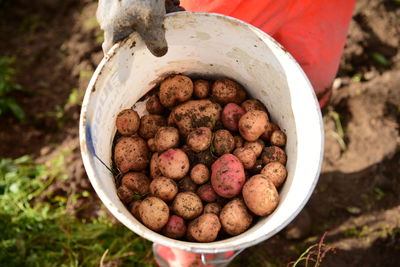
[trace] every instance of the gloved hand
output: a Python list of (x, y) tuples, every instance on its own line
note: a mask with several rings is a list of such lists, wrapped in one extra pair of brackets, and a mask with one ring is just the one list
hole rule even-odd
[(122, 40), (134, 32), (137, 31), (153, 55), (160, 57), (166, 54), (168, 49), (165, 37), (165, 30), (163, 25), (164, 17), (166, 13), (165, 4), (166, 4), (164, 0), (99, 0), (99, 3), (97, 11), (97, 18), (100, 24), (100, 28), (104, 30), (104, 36), (103, 51), (107, 52), (111, 47), (115, 43)]

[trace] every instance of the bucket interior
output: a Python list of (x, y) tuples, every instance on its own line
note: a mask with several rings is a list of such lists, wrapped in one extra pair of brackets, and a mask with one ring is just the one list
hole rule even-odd
[[(138, 234), (152, 241), (174, 247), (197, 252), (211, 253), (247, 247), (262, 241), (276, 233), (291, 221), (303, 207), (313, 190), (319, 174), (323, 144), (321, 116), (311, 85), (297, 63), (271, 38), (257, 29), (237, 20), (213, 14), (180, 12), (167, 16), (165, 23), (167, 41), (169, 45), (168, 53), (162, 58), (155, 57), (148, 51), (136, 33), (123, 42), (114, 46), (98, 67), (88, 87), (82, 108), (80, 130), (81, 147), (84, 163), (90, 180), (100, 198), (117, 219)], [(110, 171), (113, 139), (116, 132), (115, 119), (120, 110), (133, 107), (143, 115), (144, 105), (136, 102), (166, 76), (173, 73), (180, 73), (194, 77), (229, 77), (243, 85), (253, 98), (260, 99), (267, 107), (272, 120), (280, 126), (287, 136), (287, 144), (285, 148), (288, 158), (287, 166), (288, 177), (280, 192), (280, 204), (273, 214), (261, 219), (251, 228), (241, 235), (210, 243), (197, 243), (173, 240), (148, 229), (133, 217), (118, 198), (113, 176)]]

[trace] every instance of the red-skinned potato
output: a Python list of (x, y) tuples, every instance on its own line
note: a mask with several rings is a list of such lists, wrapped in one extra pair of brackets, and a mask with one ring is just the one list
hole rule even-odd
[(246, 142), (245, 141), (244, 148), (248, 148), (252, 150), (253, 150), (256, 155), (257, 159), (260, 156), (265, 146), (265, 143), (260, 139), (257, 140), (252, 142)]
[(261, 174), (265, 175), (268, 179), (270, 179), (275, 186), (276, 187), (280, 187), (284, 182), (287, 176), (287, 171), (284, 165), (279, 162), (271, 162), (264, 166), (265, 167), (261, 170)]
[(164, 227), (162, 231), (163, 234), (168, 237), (175, 239), (179, 239), (183, 237), (186, 233), (187, 227), (186, 229), (185, 221), (180, 217), (176, 215), (171, 215), (167, 223)]
[(153, 180), (152, 181), (149, 186), (151, 195), (152, 195), (159, 198), (164, 201), (172, 201), (178, 192), (178, 187), (176, 183), (171, 179), (164, 177), (160, 177)]
[(143, 117), (142, 115), (140, 122), (139, 135), (145, 139), (149, 139), (154, 137), (159, 128), (163, 126), (166, 126), (166, 123), (165, 118), (159, 115), (144, 115)]
[(196, 98), (203, 99), (208, 97), (210, 92), (210, 85), (208, 81), (204, 80), (196, 80), (194, 83), (194, 94)]
[(217, 195), (210, 184), (204, 184), (199, 187), (197, 191), (197, 194), (200, 198), (202, 200), (209, 203), (214, 202), (216, 201), (217, 197)]
[(234, 197), (240, 193), (242, 188), (245, 181), (245, 175), (243, 165), (237, 157), (231, 154), (224, 154), (213, 163), (211, 169), (211, 184), (215, 192), (220, 196), (226, 198), (230, 198)]
[(208, 213), (212, 213), (217, 215), (217, 217), (220, 213), (222, 209), (221, 205), (215, 202), (213, 203), (207, 203), (204, 207), (203, 213), (205, 214)]
[(285, 146), (286, 144), (286, 136), (284, 132), (280, 130), (274, 130), (276, 131), (272, 132), (270, 139), (270, 143), (273, 145), (278, 146)]
[(164, 152), (158, 156), (158, 166), (162, 174), (167, 177), (173, 179), (180, 179), (184, 177), (188, 173), (189, 169), (189, 160), (186, 154), (180, 149), (173, 149), (171, 148)]
[(246, 93), (242, 86), (236, 82), (232, 80), (225, 78), (221, 78), (214, 82), (212, 86), (211, 93), (212, 91), (212, 98), (217, 102), (223, 105), (230, 103), (234, 103), (239, 105), (244, 101), (246, 97)]
[(161, 103), (157, 95), (152, 95), (154, 96), (149, 97), (146, 103), (146, 110), (151, 114), (153, 114), (162, 115), (164, 111), (164, 108)]
[(261, 156), (262, 160), (265, 165), (271, 162), (279, 162), (284, 165), (286, 165), (287, 157), (287, 156), (284, 150), (276, 146), (272, 146), (268, 147), (265, 147), (263, 151)]
[(167, 224), (169, 217), (169, 210), (168, 206), (165, 202), (160, 199), (156, 197), (148, 197), (142, 201), (139, 206), (139, 210), (140, 218), (143, 224), (150, 229), (154, 231), (159, 231)]
[(155, 145), (158, 152), (161, 152), (166, 150), (170, 148), (174, 148), (178, 146), (179, 144), (179, 133), (177, 129), (173, 127), (166, 127), (168, 126), (159, 128), (154, 138)]
[(150, 182), (146, 175), (140, 172), (128, 172), (122, 176), (121, 183), (121, 185), (124, 185), (130, 189), (134, 194), (138, 194), (141, 196), (148, 194)]
[(245, 111), (238, 105), (234, 103), (228, 103), (224, 108), (222, 112), (221, 119), (222, 123), (227, 130), (232, 131), (238, 131), (238, 124), (239, 120), (245, 113)]
[(221, 224), (217, 215), (211, 213), (207, 213), (200, 216), (188, 224), (188, 233), (189, 231), (191, 237), (193, 237), (196, 241), (201, 242), (210, 242), (214, 241), (217, 237), (220, 229), (221, 229)]
[(171, 107), (175, 106), (180, 103), (184, 102), (190, 99), (193, 93), (193, 83), (189, 77), (181, 75), (175, 75), (165, 79), (160, 86), (159, 97), (161, 104), (165, 107)]
[(242, 195), (245, 203), (248, 208), (255, 214), (259, 216), (265, 216), (271, 214), (275, 210), (278, 205), (279, 201), (279, 196), (277, 191), (274, 185), (269, 178), (262, 174), (258, 174), (253, 176), (247, 181), (243, 187)]
[(265, 132), (269, 119), (267, 113), (262, 111), (256, 110), (251, 110), (247, 112), (240, 118), (239, 123), (239, 131), (242, 137), (247, 141), (255, 141)]
[(214, 151), (217, 155), (221, 155), (229, 153), (233, 151), (235, 147), (235, 143), (234, 139), (232, 135), (228, 130), (222, 129), (215, 132), (214, 137), (212, 142), (213, 144)]
[(211, 143), (212, 139), (212, 133), (210, 128), (206, 127), (199, 127), (189, 133), (186, 139), (186, 142), (189, 148), (195, 152), (199, 152), (204, 151), (208, 149)]
[(131, 135), (137, 132), (138, 128), (139, 130), (140, 121), (139, 114), (138, 116), (137, 112), (131, 109), (124, 109), (117, 115), (116, 122), (117, 131), (123, 135)]
[(243, 148), (238, 148), (234, 150), (233, 154), (240, 160), (243, 165), (243, 166), (245, 169), (249, 169), (253, 168), (256, 162), (257, 157), (253, 150), (249, 148), (241, 147)]
[(245, 100), (241, 105), (245, 112), (247, 112), (251, 110), (258, 110), (262, 111), (267, 112), (267, 110), (264, 104), (257, 99), (247, 99), (249, 100)]
[(224, 231), (233, 236), (239, 235), (248, 229), (251, 224), (253, 219), (251, 214), (248, 211), (244, 202), (240, 198), (235, 198), (226, 204), (222, 209), (219, 216), (222, 227)]
[(275, 124), (271, 122), (268, 122), (266, 126), (266, 128), (264, 132), (261, 136), (261, 140), (262, 138), (265, 142), (266, 141), (270, 140), (270, 138), (272, 134), (275, 130), (279, 130), (279, 127)]
[(121, 172), (124, 173), (130, 170), (139, 171), (144, 170), (148, 166), (149, 160), (149, 153), (146, 142), (142, 138), (138, 137), (121, 137), (117, 142), (114, 149), (114, 160), (116, 165)]
[(173, 202), (172, 207), (173, 210), (175, 214), (183, 218), (184, 219), (189, 220), (193, 219), (197, 217), (202, 213), (203, 209), (203, 205), (201, 199), (195, 193), (189, 192), (182, 192), (177, 194)]
[(210, 178), (210, 172), (208, 168), (203, 164), (196, 164), (192, 169), (190, 173), (190, 177), (193, 182), (200, 185), (206, 183)]

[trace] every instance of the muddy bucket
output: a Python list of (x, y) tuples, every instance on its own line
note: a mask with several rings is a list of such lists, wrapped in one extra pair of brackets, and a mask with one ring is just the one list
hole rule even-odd
[[(322, 161), (323, 149), (323, 126), (319, 106), (312, 87), (298, 63), (275, 41), (269, 36), (255, 27), (232, 18), (214, 14), (181, 12), (168, 15), (165, 20), (166, 36), (169, 47), (168, 53), (159, 59), (151, 54), (137, 35), (133, 34), (126, 40), (114, 46), (100, 63), (95, 72), (86, 91), (81, 112), (80, 125), (80, 143), (83, 160), (88, 176), (99, 197), (115, 217), (127, 227), (144, 238), (166, 246), (201, 253), (213, 253), (237, 250), (251, 246), (263, 241), (277, 233), (296, 217), (310, 197), (318, 179)], [(174, 240), (148, 229), (133, 217), (117, 196), (113, 175), (110, 171), (113, 139), (116, 132), (115, 122), (116, 116), (120, 110), (133, 107), (142, 115), (145, 109), (143, 103), (136, 102), (166, 76), (174, 73), (181, 73), (191, 76), (219, 77), (224, 76), (232, 78), (242, 84), (254, 98), (261, 100), (267, 107), (274, 122), (278, 123), (287, 135), (286, 145), (288, 177), (280, 192), (280, 204), (271, 215), (261, 219), (247, 231), (235, 237), (209, 243), (198, 243)]]

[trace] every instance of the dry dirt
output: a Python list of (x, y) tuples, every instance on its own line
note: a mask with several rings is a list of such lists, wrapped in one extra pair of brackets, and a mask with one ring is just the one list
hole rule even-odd
[[(400, 21), (400, 4), (393, 0), (359, 0), (355, 11), (338, 76), (334, 83), (334, 89), (331, 104), (323, 110), (326, 136), (324, 165), (318, 185), (306, 208), (291, 226), (266, 242), (248, 249), (238, 257), (234, 265), (267, 266), (283, 266), (296, 259), (305, 248), (319, 241), (323, 233), (327, 232), (326, 244), (336, 247), (336, 253), (328, 253), (321, 266), (397, 266), (400, 259), (400, 136)], [(33, 1), (11, 1), (6, 10), (0, 10), (0, 50), (2, 56), (16, 56), (19, 73), (17, 80), (25, 90), (14, 95), (27, 114), (27, 120), (22, 124), (12, 117), (0, 117), (0, 157), (16, 157), (31, 153), (39, 162), (67, 150), (65, 164), (69, 179), (55, 184), (49, 189), (58, 194), (70, 194), (84, 190), (91, 190), (80, 157), (78, 138), (78, 122), (80, 107), (75, 101), (67, 101), (72, 92), (77, 92), (78, 99), (83, 95), (89, 78), (102, 57), (101, 46), (101, 33), (95, 20), (96, 3), (88, 0), (66, 0), (62, 1), (44, 0)], [(87, 205), (92, 208), (80, 210), (81, 216), (92, 216), (99, 204), (92, 190), (91, 203), (78, 202), (77, 206)], [(373, 53), (381, 54), (390, 62), (390, 66), (384, 66), (374, 59)], [(344, 136), (340, 137), (339, 122), (343, 128)]]

